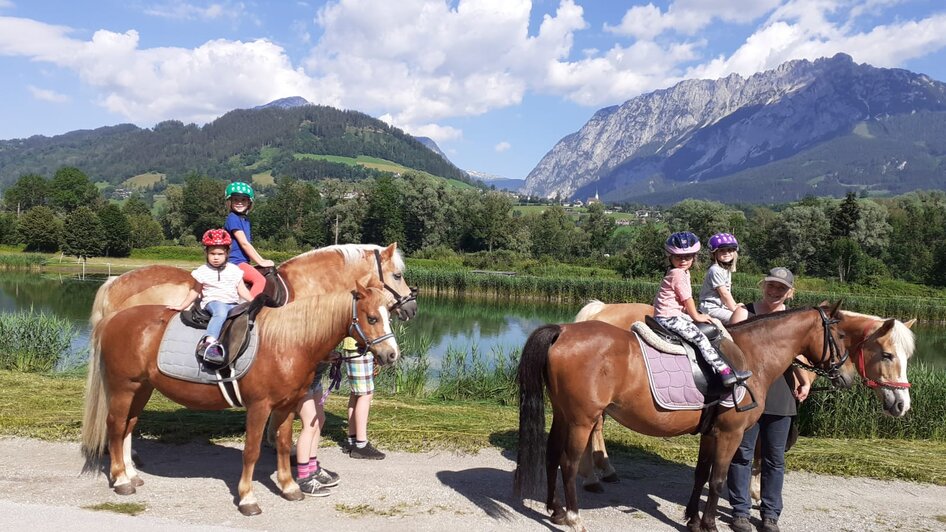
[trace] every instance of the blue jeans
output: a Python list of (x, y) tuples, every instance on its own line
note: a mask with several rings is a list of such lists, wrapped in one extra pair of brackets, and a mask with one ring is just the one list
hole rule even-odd
[(226, 319), (228, 312), (237, 304), (230, 304), (219, 301), (209, 301), (205, 308), (212, 316), (206, 329), (207, 335), (212, 337), (218, 341), (220, 338), (220, 334)]
[(756, 441), (761, 432), (762, 455), (761, 472), (761, 496), (760, 513), (763, 518), (767, 517), (777, 521), (783, 508), (782, 493), (785, 469), (785, 449), (791, 425), (791, 416), (763, 414), (757, 423), (746, 430), (742, 441), (732, 460), (728, 473), (727, 483), (730, 503), (733, 509), (733, 518), (749, 516), (751, 505), (749, 493), (752, 461), (754, 457)]

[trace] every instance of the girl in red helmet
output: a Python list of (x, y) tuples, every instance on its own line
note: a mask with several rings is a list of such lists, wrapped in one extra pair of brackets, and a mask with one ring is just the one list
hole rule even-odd
[(207, 362), (219, 364), (225, 361), (225, 352), (218, 339), (228, 313), (241, 299), (252, 300), (250, 292), (243, 283), (243, 271), (235, 265), (227, 261), (231, 240), (228, 232), (223, 229), (210, 229), (204, 233), (202, 240), (206, 253), (206, 263), (193, 271), (192, 276), (196, 282), (180, 305), (167, 307), (171, 310), (181, 311), (187, 308), (200, 296), (200, 306), (213, 315), (207, 327), (207, 333), (197, 351), (203, 351), (203, 357)]

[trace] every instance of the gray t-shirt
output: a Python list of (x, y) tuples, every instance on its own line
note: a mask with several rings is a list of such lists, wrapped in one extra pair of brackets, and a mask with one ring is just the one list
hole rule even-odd
[(699, 296), (700, 306), (704, 308), (725, 308), (718, 293), (717, 288), (722, 286), (731, 292), (731, 272), (715, 263), (710, 266), (707, 272), (702, 285)]

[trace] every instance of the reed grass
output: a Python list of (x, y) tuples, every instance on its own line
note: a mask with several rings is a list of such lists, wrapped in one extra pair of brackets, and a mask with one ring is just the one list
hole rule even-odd
[(485, 400), (503, 405), (516, 404), (518, 388), (515, 380), (519, 359), (518, 351), (508, 351), (501, 349), (494, 349), (489, 359), (485, 359), (476, 345), (465, 351), (450, 346), (442, 361), (438, 383), (431, 396), (441, 400), (451, 401), (462, 400)]
[(70, 346), (77, 333), (72, 323), (60, 317), (43, 313), (31, 312), (0, 313), (0, 369), (28, 372), (49, 372), (55, 367), (61, 356), (68, 356), (71, 352)]
[(14, 253), (12, 254), (0, 254), (0, 269), (9, 270), (30, 269), (36, 267), (44, 266), (47, 262), (47, 258), (45, 255), (32, 253)]

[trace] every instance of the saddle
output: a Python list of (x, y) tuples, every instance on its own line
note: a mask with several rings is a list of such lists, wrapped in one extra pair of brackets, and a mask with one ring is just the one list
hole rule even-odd
[[(275, 268), (257, 268), (266, 278), (266, 285), (262, 293), (252, 301), (238, 304), (229, 311), (223, 328), (221, 332), (220, 344), (224, 346), (225, 359), (219, 366), (224, 367), (233, 363), (246, 349), (249, 344), (251, 332), (257, 315), (264, 306), (271, 307), (278, 307), (284, 305), (288, 299), (288, 288), (281, 276), (276, 272)], [(196, 302), (191, 307), (181, 312), (181, 321), (188, 326), (197, 329), (206, 329), (212, 316)]]
[[(687, 340), (660, 325), (652, 316), (646, 316), (643, 324), (663, 342), (671, 345), (672, 349), (664, 349), (665, 346), (656, 345), (644, 334), (638, 334), (653, 347), (676, 354), (685, 354), (689, 361), (695, 385), (704, 398), (704, 408), (718, 403), (722, 397), (730, 393), (731, 389), (723, 386), (721, 378), (705, 359), (698, 345)], [(737, 345), (723, 335), (715, 325), (702, 323), (694, 323), (708, 339), (721, 358), (732, 368), (744, 368), (746, 364), (744, 355)], [(749, 392), (752, 402), (744, 407), (736, 405), (736, 410), (741, 412), (755, 408), (757, 404), (751, 390), (743, 384), (736, 384), (742, 386)]]

